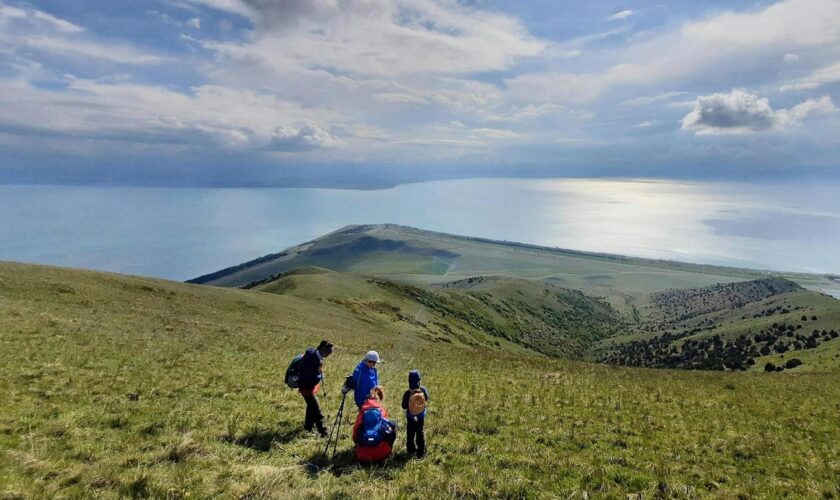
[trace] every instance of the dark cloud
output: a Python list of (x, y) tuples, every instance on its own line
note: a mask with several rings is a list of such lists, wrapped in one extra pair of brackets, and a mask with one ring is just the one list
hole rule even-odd
[(251, 19), (260, 27), (273, 30), (287, 28), (297, 25), (302, 19), (326, 14), (327, 11), (334, 10), (330, 7), (335, 7), (335, 2), (324, 0), (240, 0), (252, 13)]
[(710, 96), (698, 96), (692, 111), (682, 119), (682, 129), (689, 130), (701, 135), (736, 133), (750, 133), (771, 130), (778, 130), (797, 125), (810, 115), (831, 113), (836, 110), (829, 96), (824, 96), (818, 99), (809, 99), (789, 109), (773, 110), (767, 99), (739, 90), (734, 90), (728, 94), (717, 93)]
[(682, 128), (702, 134), (755, 132), (774, 128), (778, 123), (778, 115), (770, 106), (767, 99), (758, 97), (739, 90), (734, 90), (728, 94), (714, 94), (710, 96), (699, 96), (692, 111), (682, 119)]

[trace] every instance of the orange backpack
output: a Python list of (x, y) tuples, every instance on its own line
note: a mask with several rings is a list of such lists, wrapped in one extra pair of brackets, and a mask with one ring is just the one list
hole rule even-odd
[(411, 394), (409, 398), (408, 405), (408, 412), (410, 416), (419, 416), (425, 411), (426, 407), (426, 399), (425, 395), (420, 388), (411, 390)]

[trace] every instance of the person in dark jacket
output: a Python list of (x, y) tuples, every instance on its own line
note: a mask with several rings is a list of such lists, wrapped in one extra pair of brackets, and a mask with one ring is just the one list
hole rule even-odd
[(426, 412), (426, 404), (429, 399), (428, 389), (420, 385), (421, 377), (419, 370), (411, 370), (408, 376), (409, 389), (405, 391), (402, 401), (402, 408), (406, 410), (407, 426), (407, 437), (406, 444), (408, 453), (412, 454), (416, 453), (417, 458), (421, 458), (425, 455), (426, 447), (424, 432), (424, 423)]
[(323, 376), (323, 361), (333, 352), (333, 344), (323, 339), (317, 348), (308, 348), (301, 359), (299, 386), (299, 391), (306, 403), (306, 411), (304, 425), (305, 431), (312, 431), (315, 426), (320, 436), (325, 438), (328, 434), (324, 422), (324, 417), (321, 411), (316, 395), (319, 390)]
[(342, 394), (347, 394), (350, 390), (354, 390), (354, 399), (357, 407), (361, 408), (366, 401), (371, 390), (378, 385), (378, 374), (376, 365), (382, 361), (377, 351), (372, 350), (367, 352), (364, 359), (360, 361), (352, 374), (348, 376), (342, 389)]

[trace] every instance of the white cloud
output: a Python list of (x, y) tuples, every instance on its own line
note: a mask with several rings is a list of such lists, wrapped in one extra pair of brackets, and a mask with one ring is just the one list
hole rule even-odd
[(626, 100), (621, 103), (622, 105), (629, 106), (643, 106), (659, 102), (668, 100), (688, 94), (688, 92), (682, 91), (672, 91), (658, 94), (651, 96), (644, 96)]
[(257, 14), (254, 18), (260, 27), (259, 35), (253, 43), (232, 44), (216, 44), (211, 47), (230, 58), (254, 63), (282, 72), (291, 67), (324, 67), (355, 75), (394, 77), (401, 74), (466, 74), (475, 72), (505, 70), (518, 58), (536, 56), (543, 51), (545, 44), (530, 36), (519, 20), (502, 14), (466, 7), (444, 0), (351, 0), (339, 3), (332, 0), (275, 2), (249, 0), (246, 7)]
[(92, 37), (80, 26), (37, 9), (29, 7), (12, 7), (0, 3), (0, 54), (18, 54), (23, 59), (32, 59), (31, 51), (35, 51), (43, 53), (56, 54), (66, 57), (89, 59), (121, 64), (156, 64), (166, 61), (165, 57), (140, 50), (128, 45), (110, 40), (99, 40)]
[(0, 27), (6, 28), (13, 22), (24, 22), (35, 26), (48, 27), (64, 33), (79, 33), (85, 30), (81, 27), (71, 22), (56, 17), (50, 14), (40, 10), (32, 8), (21, 8), (0, 4)]
[(788, 64), (793, 64), (799, 61), (801, 58), (798, 54), (792, 53), (786, 53), (783, 57), (783, 61)]
[(820, 69), (808, 76), (802, 79), (784, 84), (779, 89), (783, 91), (814, 89), (829, 83), (840, 82), (840, 61)]
[(20, 47), (26, 47), (46, 52), (70, 56), (97, 59), (119, 64), (158, 64), (171, 60), (160, 55), (150, 54), (122, 44), (75, 39), (71, 41), (67, 39), (41, 36), (23, 37), (18, 42)]
[(710, 96), (698, 96), (693, 110), (682, 119), (682, 129), (692, 131), (699, 135), (742, 134), (781, 129), (797, 125), (809, 115), (832, 112), (835, 108), (828, 95), (817, 100), (810, 99), (789, 109), (773, 110), (767, 99), (736, 89), (727, 94), (716, 93)]
[(186, 22), (187, 26), (197, 29), (201, 29), (201, 22), (200, 18), (195, 17), (190, 19)]
[(622, 61), (598, 71), (593, 69), (586, 73), (573, 73), (567, 70), (538, 72), (518, 75), (506, 81), (512, 97), (522, 99), (537, 95), (562, 103), (586, 104), (617, 88), (674, 85), (683, 85), (695, 77), (706, 79), (710, 71), (714, 71), (718, 79), (742, 76), (751, 66), (765, 69), (787, 53), (823, 53), (840, 42), (840, 3), (836, 0), (782, 0), (761, 10), (741, 13), (723, 13), (701, 21), (687, 22), (674, 29), (629, 45), (624, 51), (615, 51), (613, 61)]
[(619, 12), (618, 12), (608, 18), (608, 20), (612, 21), (617, 20), (623, 20), (632, 16), (636, 13), (632, 10), (624, 10)]
[[(188, 95), (163, 88), (126, 83), (104, 83), (98, 81), (75, 79), (67, 82), (70, 92), (40, 90), (24, 84), (6, 85), (0, 97), (0, 107), (5, 111), (0, 117), (0, 127), (30, 135), (46, 135), (168, 144), (175, 143), (196, 146), (212, 144), (224, 149), (260, 149), (270, 146), (275, 141), (282, 145), (284, 133), (289, 146), (296, 139), (302, 147), (306, 145), (324, 147), (340, 144), (340, 140), (333, 138), (325, 131), (324, 125), (336, 119), (332, 112), (315, 109), (304, 109), (298, 104), (255, 92), (207, 85), (193, 88)], [(308, 124), (295, 127), (295, 122)]]
[(486, 117), (486, 121), (505, 122), (522, 122), (536, 119), (548, 115), (553, 115), (567, 110), (565, 106), (552, 103), (544, 103), (537, 105), (531, 104), (521, 107), (514, 107), (510, 110), (506, 112), (493, 115)]
[(323, 148), (332, 148), (343, 144), (343, 141), (331, 135), (330, 133), (316, 125), (304, 125), (298, 128), (288, 126), (278, 127), (272, 135), (269, 149), (277, 151), (304, 151)]
[(823, 96), (817, 99), (809, 99), (793, 107), (787, 113), (787, 122), (795, 125), (810, 115), (828, 114), (837, 110), (829, 96)]
[(634, 128), (648, 128), (652, 126), (653, 126), (653, 122), (647, 120), (634, 125)]
[(403, 104), (412, 104), (425, 105), (429, 103), (426, 99), (421, 96), (406, 93), (392, 92), (382, 92), (384, 93), (375, 94), (375, 100), (386, 103)]
[(523, 135), (514, 131), (510, 130), (490, 128), (480, 128), (473, 131), (478, 134), (478, 135), (493, 139), (515, 139), (523, 137)]

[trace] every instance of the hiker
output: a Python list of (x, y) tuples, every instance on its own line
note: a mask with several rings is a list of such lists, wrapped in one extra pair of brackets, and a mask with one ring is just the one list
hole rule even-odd
[(316, 395), (320, 388), (323, 377), (323, 360), (333, 352), (333, 344), (323, 339), (317, 348), (308, 348), (301, 359), (299, 373), (299, 391), (306, 403), (304, 430), (311, 432), (315, 426), (320, 437), (327, 437), (327, 431), (324, 422), (324, 417), (321, 411)]
[(375, 386), (370, 392), (361, 407), (353, 428), (352, 438), (355, 443), (355, 457), (361, 462), (375, 462), (383, 460), (391, 455), (396, 436), (396, 424), (388, 419), (388, 411), (381, 405), (384, 398), (384, 389), (380, 386)]
[(421, 373), (417, 370), (411, 370), (408, 375), (408, 379), (409, 389), (403, 394), (402, 407), (406, 412), (407, 424), (406, 428), (407, 436), (406, 445), (408, 454), (416, 454), (417, 459), (424, 457), (426, 449), (425, 444), (424, 427), (424, 423), (426, 412), (426, 408), (429, 397), (428, 389), (424, 386), (420, 386), (421, 378)]
[(366, 353), (364, 360), (361, 360), (354, 370), (352, 374), (348, 376), (342, 389), (342, 394), (347, 394), (350, 390), (354, 390), (354, 399), (357, 407), (361, 408), (365, 402), (372, 389), (378, 386), (378, 375), (376, 365), (381, 359), (377, 351), (371, 350)]

